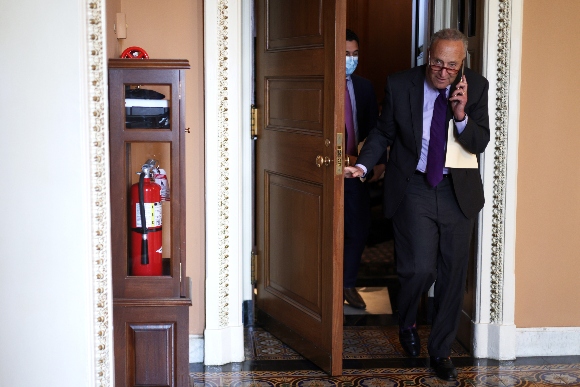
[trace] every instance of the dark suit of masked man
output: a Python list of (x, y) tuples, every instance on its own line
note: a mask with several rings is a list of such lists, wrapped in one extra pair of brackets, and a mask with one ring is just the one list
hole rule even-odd
[[(344, 298), (351, 306), (361, 309), (366, 308), (366, 304), (356, 289), (355, 285), (362, 255), (369, 234), (371, 217), (370, 212), (370, 199), (368, 187), (359, 179), (345, 179), (344, 186), (344, 285), (343, 293)], [(345, 118), (346, 154), (352, 156), (352, 161), (358, 154), (358, 144), (366, 138), (371, 130), (376, 124), (378, 116), (378, 107), (375, 93), (371, 82), (364, 78), (353, 74), (358, 63), (359, 43), (358, 37), (352, 30), (346, 30), (346, 72), (345, 95)], [(377, 174), (382, 174), (386, 160), (383, 156), (378, 163)]]

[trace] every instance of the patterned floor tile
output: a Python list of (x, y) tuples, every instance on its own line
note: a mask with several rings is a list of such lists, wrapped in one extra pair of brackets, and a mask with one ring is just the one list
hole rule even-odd
[[(375, 327), (364, 327), (351, 326), (344, 327), (343, 342), (343, 359), (376, 359), (401, 358), (407, 357), (399, 343), (397, 326)], [(246, 360), (298, 360), (303, 359), (300, 355), (282, 343), (268, 332), (260, 328), (245, 329), (245, 354)], [(427, 356), (427, 344), (430, 328), (426, 326), (419, 328), (423, 355)], [(455, 342), (452, 347), (451, 357), (468, 357), (469, 355), (459, 343)]]
[(261, 328), (247, 328), (244, 330), (245, 334), (245, 360), (299, 360), (303, 359), (300, 355), (269, 333)]
[(459, 375), (458, 380), (451, 382), (446, 382), (437, 378), (429, 368), (382, 368), (362, 370), (349, 369), (345, 370), (342, 376), (330, 377), (321, 371), (250, 371), (228, 372), (191, 372), (190, 377), (190, 387), (351, 387), (403, 387), (414, 386), (437, 387), (466, 386), (512, 387), (545, 386), (580, 386), (580, 364), (563, 364), (560, 365), (511, 366), (507, 367), (497, 366), (484, 367), (480, 366), (468, 367), (458, 367)]

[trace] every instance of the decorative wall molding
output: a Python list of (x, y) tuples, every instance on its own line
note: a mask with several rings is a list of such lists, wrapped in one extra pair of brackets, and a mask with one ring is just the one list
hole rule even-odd
[(502, 308), (504, 261), (506, 186), (507, 154), (508, 150), (507, 135), (509, 114), (508, 105), (510, 81), (509, 77), (510, 71), (510, 63), (509, 58), (510, 54), (511, 0), (499, 0), (496, 72), (496, 99), (494, 135), (492, 144), (494, 151), (493, 157), (494, 161), (493, 178), (493, 194), (491, 203), (493, 210), (492, 224), (491, 273), (490, 282), (491, 286), (490, 297), (490, 322), (495, 323), (502, 322)]
[(205, 157), (206, 261), (206, 289), (204, 345), (204, 363), (210, 365), (220, 365), (232, 362), (238, 362), (244, 360), (242, 311), (243, 281), (244, 232), (249, 227), (244, 221), (248, 214), (244, 207), (244, 196), (252, 193), (244, 181), (244, 119), (242, 98), (244, 85), (242, 31), (243, 20), (242, 9), (248, 6), (247, 1), (231, 0), (206, 0), (204, 4), (204, 72), (205, 94)]
[(523, 0), (487, 0), (485, 7), (486, 29), (484, 44), (484, 62), (485, 74), (490, 84), (489, 108), (491, 136), (490, 142), (483, 156), (482, 171), (486, 202), (480, 218), (480, 254), (478, 258), (476, 304), (476, 314), (474, 320), (474, 356), (506, 360), (515, 358), (516, 351), (515, 314), (515, 254), (518, 154), (519, 108), (521, 72), (521, 33), (523, 26)]
[(93, 279), (93, 328), (94, 336), (92, 340), (94, 344), (94, 385), (101, 387), (112, 386), (114, 375), (113, 364), (112, 313), (112, 296), (110, 228), (109, 166), (107, 88), (107, 79), (105, 37), (105, 0), (89, 0), (86, 4), (86, 28), (87, 56), (85, 62), (88, 66), (87, 71), (89, 83), (87, 87), (88, 122), (91, 175), (90, 183), (91, 193), (91, 214), (92, 252), (91, 256)]
[(221, 328), (227, 326), (229, 321), (229, 271), (230, 243), (229, 220), (231, 216), (229, 201), (230, 179), (229, 138), (230, 125), (229, 120), (229, 106), (228, 97), (232, 88), (229, 81), (228, 72), (230, 64), (229, 55), (229, 32), (228, 23), (229, 13), (228, 0), (219, 0), (217, 8), (217, 33), (218, 53), (219, 57), (217, 77), (218, 89), (218, 112), (217, 122), (218, 126), (217, 135), (219, 146), (219, 152), (217, 168), (219, 178), (218, 201), (218, 210), (219, 224), (218, 228), (219, 242), (219, 324)]

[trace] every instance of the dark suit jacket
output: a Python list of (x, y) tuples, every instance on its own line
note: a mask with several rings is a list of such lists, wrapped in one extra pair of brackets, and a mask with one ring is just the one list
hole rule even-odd
[[(415, 171), (421, 151), (423, 127), (423, 92), (426, 66), (421, 66), (389, 76), (385, 88), (385, 96), (381, 115), (376, 126), (370, 133), (357, 161), (369, 169), (373, 167), (386, 148), (390, 146), (390, 153), (385, 172), (384, 213), (389, 218), (393, 216), (405, 194), (408, 183)], [(469, 118), (465, 129), (457, 138), (467, 151), (477, 155), (484, 151), (490, 139), (488, 108), (488, 82), (485, 78), (466, 68), (465, 74), (468, 85), (468, 100), (465, 110)], [(469, 218), (475, 217), (484, 205), (483, 187), (480, 174), (478, 169), (450, 169), (457, 201), (464, 215)], [(447, 123), (452, 117), (452, 110), (448, 106)], [(455, 84), (450, 89), (454, 90)], [(459, 75), (455, 83), (460, 79)]]
[[(367, 79), (354, 74), (352, 74), (351, 77), (355, 94), (357, 113), (358, 135), (358, 141), (361, 142), (366, 139), (370, 132), (376, 125), (378, 117), (378, 109), (376, 97), (372, 83)], [(384, 152), (376, 163), (377, 164), (385, 164), (387, 161), (387, 152)]]
[(365, 78), (352, 74), (351, 78), (353, 85), (355, 95), (357, 114), (358, 136), (359, 142), (364, 140), (369, 134), (376, 124), (378, 117), (378, 109), (376, 97), (373, 87), (370, 81)]

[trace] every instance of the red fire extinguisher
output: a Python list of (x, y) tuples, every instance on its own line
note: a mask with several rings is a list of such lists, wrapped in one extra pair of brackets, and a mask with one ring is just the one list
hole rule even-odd
[(153, 174), (155, 167), (155, 160), (148, 160), (143, 166), (140, 173), (139, 182), (133, 185), (130, 192), (131, 202), (131, 241), (132, 275), (137, 276), (162, 276), (162, 226), (161, 187), (153, 181)]

